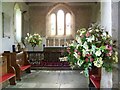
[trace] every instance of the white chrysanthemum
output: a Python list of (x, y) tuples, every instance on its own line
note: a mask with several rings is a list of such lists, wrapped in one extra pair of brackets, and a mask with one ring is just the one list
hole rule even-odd
[(101, 50), (97, 50), (99, 51), (96, 51), (95, 55), (98, 56), (102, 55), (101, 54)]
[(103, 63), (101, 56), (100, 58), (99, 58), (95, 61), (93, 62), (96, 67), (101, 67)]

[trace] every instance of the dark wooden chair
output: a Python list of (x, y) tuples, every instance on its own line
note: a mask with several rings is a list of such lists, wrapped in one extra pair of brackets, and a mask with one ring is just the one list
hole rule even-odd
[(10, 61), (10, 54), (8, 57), (4, 56), (4, 54), (0, 56), (0, 83), (3, 83), (7, 81), (8, 79), (10, 83), (10, 85), (16, 85), (15, 78), (16, 80), (15, 71), (14, 67), (11, 66)]

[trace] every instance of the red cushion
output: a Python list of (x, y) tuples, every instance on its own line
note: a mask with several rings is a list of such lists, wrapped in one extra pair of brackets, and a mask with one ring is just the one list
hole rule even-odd
[(20, 67), (21, 71), (23, 71), (29, 68), (30, 67), (32, 66), (30, 65), (25, 65), (27, 66), (22, 66)]
[(0, 78), (0, 82), (3, 82), (10, 79), (11, 78), (15, 76), (15, 74), (13, 73), (8, 73), (6, 74), (1, 77)]
[(97, 79), (94, 75), (90, 75), (90, 79), (93, 84), (96, 88), (100, 88), (100, 77), (98, 78), (97, 76)]

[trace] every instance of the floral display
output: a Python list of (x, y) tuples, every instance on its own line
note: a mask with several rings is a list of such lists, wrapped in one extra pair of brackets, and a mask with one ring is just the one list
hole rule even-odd
[(69, 61), (71, 66), (74, 68), (76, 66), (81, 67), (79, 68), (83, 68), (85, 75), (88, 76), (89, 74), (88, 75), (88, 70), (92, 68), (92, 66), (94, 66), (100, 68), (102, 67), (106, 69), (105, 70), (109, 72), (112, 71), (113, 66), (117, 61), (118, 63), (118, 54), (116, 45), (116, 41), (113, 41), (111, 36), (109, 35), (107, 31), (106, 32), (102, 26), (95, 23), (96, 24), (92, 24), (88, 29), (84, 28), (81, 29), (77, 31), (76, 39), (72, 41), (72, 43), (68, 46), (67, 51), (68, 55), (67, 53), (68, 61)]
[(40, 45), (42, 41), (42, 39), (40, 35), (35, 33), (36, 34), (30, 35), (32, 34), (27, 33), (27, 37), (25, 38), (30, 45), (31, 43), (31, 45), (33, 48), (33, 50), (35, 46), (36, 48), (36, 45)]

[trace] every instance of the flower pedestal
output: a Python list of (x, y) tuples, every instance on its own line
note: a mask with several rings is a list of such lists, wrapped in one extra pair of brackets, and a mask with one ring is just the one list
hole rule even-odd
[[(100, 82), (100, 88), (102, 88), (102, 90), (104, 90), (105, 88), (109, 88), (109, 90), (112, 90), (112, 72), (108, 72), (105, 70), (105, 68), (103, 68), (101, 69), (101, 82)], [(104, 88), (104, 89), (103, 88)]]
[(89, 87), (90, 89), (95, 88), (100, 88), (100, 84), (101, 76), (101, 68), (93, 67), (91, 67), (93, 68), (89, 70)]

